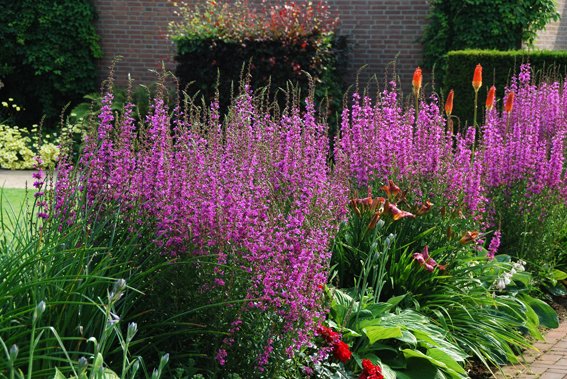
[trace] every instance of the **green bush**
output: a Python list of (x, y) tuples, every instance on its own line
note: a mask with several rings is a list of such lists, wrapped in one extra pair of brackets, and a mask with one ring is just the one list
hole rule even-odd
[[(19, 112), (16, 124), (20, 126), (26, 126), (39, 123), (42, 116), (47, 116), (45, 125), (51, 127), (56, 123), (63, 107), (70, 101), (80, 100), (83, 95), (97, 89), (96, 79), (97, 75), (93, 59), (102, 57), (102, 52), (97, 42), (98, 38), (92, 23), (97, 17), (94, 6), (87, 0), (30, 0), (2, 1), (0, 16), (0, 78), (6, 86), (0, 92), (0, 100), (5, 101), (11, 97), (27, 111)], [(0, 119), (4, 118), (2, 113), (0, 109)]]
[[(280, 88), (286, 89), (289, 81), (300, 87), (303, 101), (309, 92), (309, 75), (316, 82), (315, 103), (326, 108), (326, 96), (330, 103), (330, 127), (334, 127), (336, 123), (335, 114), (342, 111), (342, 100), (345, 89), (344, 77), (348, 61), (346, 36), (336, 36), (332, 29), (335, 23), (330, 20), (327, 8), (321, 5), (310, 7), (287, 2), (284, 6), (275, 5), (261, 13), (257, 13), (238, 1), (233, 5), (220, 6), (211, 1), (202, 13), (199, 9), (192, 11), (181, 7), (181, 13), (185, 19), (183, 23), (172, 28), (171, 35), (177, 46), (177, 62), (176, 75), (179, 79), (182, 90), (190, 83), (194, 83), (189, 88), (189, 94), (201, 93), (207, 102), (214, 100), (216, 91), (219, 90), (221, 112), (225, 113), (231, 102), (233, 88), (242, 78), (245, 64), (250, 73), (250, 86), (254, 90), (271, 85), (272, 93)], [(286, 105), (286, 96), (281, 93), (277, 99), (282, 110)], [(244, 20), (239, 23), (233, 20)]]
[(531, 47), (537, 36), (537, 32), (545, 29), (546, 24), (552, 20), (557, 21), (560, 17), (554, 0), (528, 0), (519, 2), (514, 0), (434, 0), (430, 2), (431, 10), (429, 17), (429, 23), (422, 38), (424, 46), (424, 67), (431, 68), (437, 63), (437, 73), (442, 75), (445, 68), (442, 61), (446, 54), (452, 50), (473, 49), (493, 49), (502, 51), (520, 49), (524, 43)]
[[(453, 115), (459, 118), (462, 130), (463, 124), (472, 125), (474, 112), (474, 90), (472, 86), (473, 75), (476, 65), (480, 64), (483, 68), (483, 84), (479, 91), (478, 112), (478, 120), (482, 121), (485, 108), (485, 103), (489, 88), (494, 84), (496, 88), (496, 99), (502, 99), (504, 95), (504, 87), (509, 84), (511, 77), (519, 72), (521, 63), (529, 61), (532, 71), (538, 75), (531, 75), (537, 80), (564, 76), (567, 65), (567, 52), (559, 51), (513, 51), (479, 50), (464, 50), (462, 51), (452, 51), (447, 54), (446, 61), (447, 70), (444, 79), (443, 91), (446, 96), (451, 89), (455, 91), (454, 100)], [(499, 108), (503, 104), (496, 103)]]

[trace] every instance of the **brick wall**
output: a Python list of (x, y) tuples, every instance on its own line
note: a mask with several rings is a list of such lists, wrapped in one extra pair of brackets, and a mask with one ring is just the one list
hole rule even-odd
[(556, 22), (551, 22), (546, 26), (546, 30), (539, 33), (536, 43), (536, 47), (540, 49), (559, 50), (567, 50), (567, 0), (557, 0), (558, 10), (561, 15), (561, 20)]
[(166, 68), (173, 70), (174, 66), (168, 60), (174, 53), (172, 44), (166, 40), (167, 28), (169, 22), (175, 18), (173, 14), (174, 8), (173, 3), (165, 0), (142, 1), (138, 0), (91, 0), (95, 7), (99, 17), (95, 22), (95, 27), (100, 38), (99, 42), (104, 54), (103, 58), (96, 61), (100, 80), (107, 78), (110, 65), (115, 56), (120, 55), (124, 58), (116, 65), (115, 74), (115, 82), (120, 85), (126, 85), (129, 72), (137, 84), (147, 84), (155, 80), (156, 75), (148, 70), (158, 70), (162, 61), (166, 63)]
[[(328, 0), (329, 6), (341, 16), (339, 33), (350, 35), (350, 66), (347, 80), (350, 84), (354, 83), (358, 69), (364, 65), (368, 65), (360, 75), (361, 83), (365, 84), (375, 74), (382, 84), (385, 67), (397, 57), (396, 69), (406, 93), (410, 91), (413, 72), (420, 62), (422, 49), (421, 45), (414, 41), (422, 35), (429, 9), (428, 0)], [(149, 69), (157, 70), (163, 60), (167, 69), (174, 70), (174, 64), (167, 59), (175, 53), (174, 47), (166, 38), (168, 22), (179, 19), (174, 14), (175, 8), (172, 1), (164, 0), (145, 1), (141, 0), (92, 0), (100, 19), (95, 22), (96, 31), (101, 38), (100, 43), (105, 56), (97, 62), (101, 80), (108, 76), (108, 67), (115, 55), (120, 55), (124, 57), (115, 70), (116, 83), (126, 85), (128, 72), (135, 79), (135, 83), (148, 83), (155, 80), (155, 76)], [(547, 31), (541, 33), (537, 44), (538, 48), (557, 49), (567, 49), (567, 13), (566, 0), (558, 0), (559, 8), (563, 16), (563, 21), (549, 24)], [(194, 3), (199, 0), (185, 0), (189, 3)], [(426, 74), (424, 82), (429, 80)]]

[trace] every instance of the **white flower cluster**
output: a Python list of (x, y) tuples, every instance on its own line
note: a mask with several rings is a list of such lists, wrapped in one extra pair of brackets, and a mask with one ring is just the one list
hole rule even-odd
[(511, 283), (511, 279), (514, 274), (519, 271), (525, 271), (524, 267), (526, 263), (525, 261), (521, 260), (517, 261), (519, 262), (513, 263), (513, 267), (509, 270), (511, 271), (506, 272), (500, 277), (497, 279), (496, 284), (496, 288), (501, 291), (505, 289), (507, 285)]

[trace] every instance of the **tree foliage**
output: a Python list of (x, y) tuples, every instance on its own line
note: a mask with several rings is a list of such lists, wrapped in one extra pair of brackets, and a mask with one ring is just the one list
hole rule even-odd
[(55, 121), (63, 106), (72, 100), (80, 100), (83, 95), (96, 90), (96, 70), (93, 59), (103, 57), (93, 23), (97, 16), (94, 7), (89, 0), (0, 0), (0, 78), (6, 84), (0, 93), (0, 98), (14, 98), (26, 111), (18, 122), (22, 125), (38, 123), (43, 114)]
[(430, 21), (421, 40), (424, 45), (424, 66), (431, 68), (450, 51), (454, 50), (477, 49), (497, 50), (504, 51), (521, 49), (523, 43), (532, 47), (539, 31), (544, 30), (547, 23), (552, 20), (556, 21), (560, 19), (555, 0), (431, 0), (431, 6)]

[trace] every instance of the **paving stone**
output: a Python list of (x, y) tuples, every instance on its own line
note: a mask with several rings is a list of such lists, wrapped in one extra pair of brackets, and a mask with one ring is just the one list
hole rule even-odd
[(547, 372), (542, 375), (541, 375), (539, 379), (565, 379), (567, 375), (564, 373), (557, 373)]
[(536, 362), (538, 363), (545, 364), (550, 366), (561, 360), (563, 358), (563, 354), (562, 354), (558, 352), (551, 351), (547, 353), (542, 355)]

